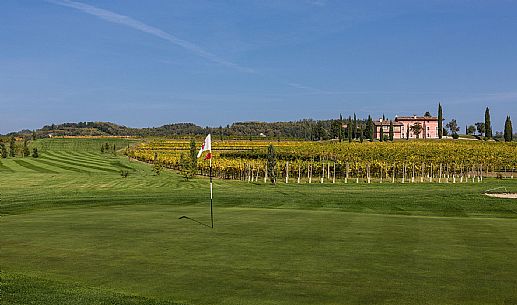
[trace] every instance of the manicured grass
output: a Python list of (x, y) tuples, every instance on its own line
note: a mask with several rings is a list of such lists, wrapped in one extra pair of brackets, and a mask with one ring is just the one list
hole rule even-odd
[[(76, 156), (98, 164), (132, 169), (127, 179), (114, 172), (75, 172), (62, 167), (59, 173), (42, 173), (18, 165), (10, 159), (2, 161), (15, 171), (0, 174), (0, 304), (217, 304), (516, 304), (517, 297), (517, 201), (488, 198), (482, 194), (487, 189), (504, 186), (511, 191), (517, 191), (517, 180), (487, 180), (483, 183), (443, 184), (287, 184), (276, 185), (216, 180), (214, 185), (215, 229), (206, 227), (210, 220), (208, 205), (208, 182), (205, 177), (187, 181), (168, 170), (156, 177), (148, 165), (118, 157), (79, 152), (50, 151), (54, 156), (62, 155), (71, 160)], [(56, 156), (49, 164), (30, 162), (54, 170), (59, 162)], [(194, 220), (179, 219), (183, 215)]]
[(42, 173), (58, 173), (54, 171), (47, 168), (42, 167), (35, 165), (28, 161), (16, 159), (16, 160), (13, 161), (19, 165), (31, 170)]

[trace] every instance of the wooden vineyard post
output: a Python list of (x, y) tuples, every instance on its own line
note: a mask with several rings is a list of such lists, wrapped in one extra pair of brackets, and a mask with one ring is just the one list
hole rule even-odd
[(289, 161), (287, 161), (286, 164), (286, 174), (285, 181), (286, 185), (288, 183), (289, 175)]
[(346, 166), (346, 170), (345, 183), (348, 183), (349, 173), (349, 164), (347, 161)]
[(434, 175), (433, 170), (433, 163), (431, 163), (430, 167), (429, 182), (432, 183), (433, 181), (433, 173)]
[(268, 173), (267, 164), (266, 164), (265, 168), (264, 172), (265, 170), (264, 179), (264, 183), (267, 183)]
[(393, 164), (392, 177), (392, 183), (395, 183), (396, 173), (396, 168), (395, 164)]
[(480, 182), (483, 182), (483, 166), (481, 163), (480, 168)]
[(453, 167), (453, 175), (452, 173), (453, 177), (453, 183), (456, 183), (456, 164), (454, 164)]
[(405, 162), (403, 165), (402, 178), (402, 184), (406, 183), (405, 182), (406, 166)]
[(330, 180), (330, 163), (331, 162), (327, 163), (327, 179)]
[(370, 170), (370, 166), (368, 163), (367, 168), (367, 174), (366, 172), (367, 176), (367, 183), (370, 184), (371, 182)]
[(323, 165), (321, 167), (321, 178), (320, 183), (323, 183), (323, 179), (325, 178), (325, 163), (323, 163)]
[(300, 184), (301, 178), (301, 164), (299, 164), (298, 172), (298, 176), (297, 183)]
[(383, 169), (383, 167), (384, 166), (380, 165), (380, 182), (378, 183), (382, 183), (383, 181), (383, 171), (382, 173)]
[(333, 168), (333, 178), (332, 183), (335, 184), (336, 178), (336, 165), (334, 161)]
[(439, 181), (437, 182), (441, 183), (442, 179), (441, 181), (442, 177), (442, 163), (440, 163), (439, 177)]
[(421, 170), (421, 177), (420, 182), (423, 183), (424, 181), (425, 170), (424, 167), (425, 165), (422, 161)]
[(386, 181), (388, 181), (388, 164), (384, 163), (384, 172), (386, 175)]
[(311, 174), (310, 176), (311, 170), (311, 164), (308, 164), (307, 177), (309, 185), (311, 182)]
[(415, 183), (415, 165), (413, 162), (412, 171), (412, 178), (411, 183)]

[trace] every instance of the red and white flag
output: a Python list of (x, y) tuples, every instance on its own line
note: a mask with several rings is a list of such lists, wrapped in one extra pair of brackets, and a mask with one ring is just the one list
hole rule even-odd
[(200, 156), (204, 153), (202, 152), (208, 151), (208, 153), (204, 159), (211, 159), (212, 155), (211, 154), (211, 136), (212, 135), (208, 134), (204, 141), (204, 142), (199, 152), (198, 153), (197, 158), (202, 157)]

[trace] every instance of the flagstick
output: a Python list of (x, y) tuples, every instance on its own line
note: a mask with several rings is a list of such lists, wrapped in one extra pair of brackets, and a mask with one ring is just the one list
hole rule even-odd
[(211, 225), (212, 229), (214, 227), (213, 218), (213, 194), (212, 177), (212, 158), (209, 159), (210, 165), (210, 169), (209, 173), (210, 181), (210, 205), (211, 221)]

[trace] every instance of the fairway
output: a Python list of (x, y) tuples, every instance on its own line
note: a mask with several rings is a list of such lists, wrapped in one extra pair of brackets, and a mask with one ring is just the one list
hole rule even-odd
[[(0, 284), (2, 304), (360, 304), (516, 304), (517, 297), (517, 201), (484, 197), (484, 190), (501, 186), (517, 191), (517, 181), (488, 179), (484, 183), (456, 184), (287, 184), (273, 185), (238, 181), (216, 180), (214, 188), (215, 229), (206, 227), (210, 219), (208, 205), (208, 179), (202, 178), (186, 181), (175, 173), (166, 170), (156, 177), (149, 165), (96, 151), (99, 143), (84, 140), (68, 145), (45, 140), (40, 158), (2, 159), (0, 166)], [(119, 170), (129, 170), (128, 178), (120, 177)], [(179, 219), (183, 215), (194, 220)]]

